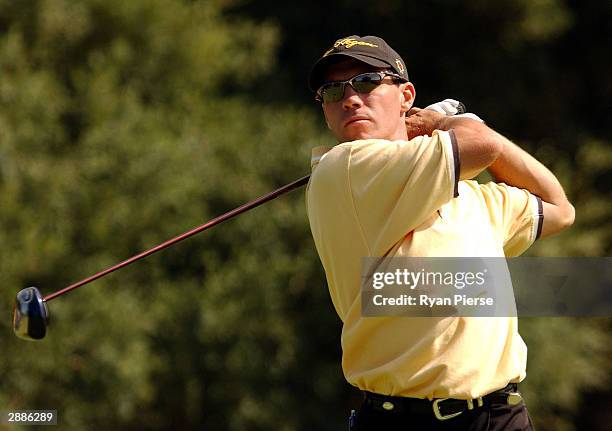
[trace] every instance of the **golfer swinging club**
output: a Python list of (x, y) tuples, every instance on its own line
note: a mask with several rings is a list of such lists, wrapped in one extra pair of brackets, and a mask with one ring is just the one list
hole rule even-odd
[[(353, 430), (532, 430), (532, 423), (517, 386), (526, 376), (526, 347), (517, 330), (517, 317), (362, 317), (361, 310), (360, 280), (363, 257), (406, 257), (519, 256), (537, 239), (559, 232), (573, 224), (574, 210), (558, 180), (544, 165), (472, 116), (450, 116), (437, 112), (447, 101), (428, 109), (412, 108), (416, 89), (409, 81), (404, 61), (382, 38), (351, 36), (337, 40), (312, 67), (308, 83), (322, 105), (325, 121), (340, 145), (313, 149), (312, 174), (307, 190), (307, 210), (314, 241), (324, 268), (332, 301), (342, 322), (343, 371), (348, 382), (364, 392), (364, 402), (350, 421)], [(470, 179), (487, 168), (497, 182), (482, 185)]]

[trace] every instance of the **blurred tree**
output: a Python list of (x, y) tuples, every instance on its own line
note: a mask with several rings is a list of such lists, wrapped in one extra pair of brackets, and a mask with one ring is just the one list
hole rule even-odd
[[(278, 34), (275, 26), (222, 16), (224, 2), (144, 1), (48, 1), (0, 2), (0, 223), (1, 307), (7, 316), (16, 290), (31, 283), (39, 286), (45, 295), (179, 233), (308, 172), (308, 149), (318, 144), (321, 134), (310, 113), (289, 107), (264, 107), (244, 96), (245, 90), (265, 83), (260, 76), (273, 66)], [(303, 425), (323, 429), (329, 420), (317, 413), (343, 390), (336, 337), (338, 329), (308, 230), (301, 192), (297, 192), (200, 237), (50, 304), (53, 322), (46, 340), (31, 345), (15, 339), (3, 318), (0, 403), (3, 409), (53, 408), (59, 411), (61, 429), (296, 429)]]

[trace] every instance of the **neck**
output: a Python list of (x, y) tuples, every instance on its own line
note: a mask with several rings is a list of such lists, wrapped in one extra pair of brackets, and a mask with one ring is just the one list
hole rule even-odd
[(406, 118), (402, 116), (399, 121), (395, 130), (391, 131), (384, 139), (391, 141), (399, 140), (403, 140), (405, 141), (409, 140), (406, 127), (405, 119)]

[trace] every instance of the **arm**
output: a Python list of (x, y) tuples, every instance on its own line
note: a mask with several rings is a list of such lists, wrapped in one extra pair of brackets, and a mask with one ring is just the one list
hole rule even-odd
[(499, 157), (489, 166), (489, 170), (497, 182), (503, 182), (509, 185), (524, 189), (541, 198), (543, 209), (543, 223), (541, 237), (552, 235), (565, 229), (573, 224), (575, 216), (575, 209), (568, 200), (561, 185), (552, 172), (532, 156), (513, 143), (504, 138), (502, 151)]
[(454, 130), (458, 145), (461, 165), (460, 178), (465, 179), (473, 178), (487, 168), (497, 181), (526, 190), (539, 197), (542, 201), (544, 219), (541, 237), (552, 235), (572, 225), (575, 217), (575, 211), (565, 195), (564, 191), (554, 174), (532, 156), (498, 133), (478, 121), (448, 116), (429, 110), (414, 108), (407, 114), (406, 121), (409, 138), (430, 133), (435, 129), (444, 130)]
[(407, 130), (409, 139), (423, 135), (431, 135), (434, 130), (453, 130), (459, 152), (460, 168), (460, 179), (469, 179), (474, 177), (491, 165), (498, 157), (504, 145), (505, 138), (480, 122), (469, 118), (460, 118), (444, 115), (429, 109), (412, 108), (406, 119)]

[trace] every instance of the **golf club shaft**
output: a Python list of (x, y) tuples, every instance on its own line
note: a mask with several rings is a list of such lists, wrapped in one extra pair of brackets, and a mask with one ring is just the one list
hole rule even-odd
[(276, 190), (234, 209), (211, 220), (204, 224), (143, 252), (127, 259), (111, 267), (97, 273), (87, 278), (70, 285), (58, 291), (44, 297), (42, 301), (49, 301), (68, 292), (91, 282), (128, 265), (166, 248), (231, 218), (247, 211), (304, 185), (308, 182), (310, 175), (308, 175), (292, 182)]

